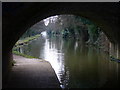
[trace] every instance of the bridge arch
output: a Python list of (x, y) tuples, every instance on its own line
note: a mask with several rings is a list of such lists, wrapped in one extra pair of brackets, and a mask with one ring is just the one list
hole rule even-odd
[(106, 34), (110, 41), (116, 45), (117, 45), (118, 51), (119, 53), (120, 51), (120, 41), (119, 37), (120, 33), (119, 28), (119, 12), (119, 7), (120, 7), (119, 3), (86, 3), (80, 2), (82, 3), (3, 3), (3, 43), (3, 81), (4, 79), (3, 84), (6, 80), (7, 74), (9, 72), (9, 68), (11, 65), (10, 61), (12, 58), (12, 53), (11, 51), (16, 42), (26, 30), (36, 23), (48, 17), (57, 15), (66, 14), (71, 14), (84, 17), (92, 21), (102, 28), (103, 32)]

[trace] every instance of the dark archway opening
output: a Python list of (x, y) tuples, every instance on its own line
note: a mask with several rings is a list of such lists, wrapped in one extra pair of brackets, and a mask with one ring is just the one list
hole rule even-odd
[[(110, 44), (111, 49), (117, 48), (117, 49), (113, 51), (115, 57), (119, 58), (120, 48), (119, 50), (120, 45), (119, 34), (120, 36), (119, 27), (119, 5), (120, 7), (119, 3), (68, 3), (70, 4), (66, 3), (3, 3), (3, 53), (3, 83), (6, 82), (6, 78), (8, 74), (9, 70), (9, 69), (11, 65), (10, 61), (12, 60), (12, 56), (11, 52), (12, 48), (15, 44), (15, 43), (20, 37), (30, 26), (43, 19), (44, 18), (55, 15), (64, 14), (68, 13), (69, 14), (73, 14), (85, 17), (90, 19), (91, 20), (92, 20), (98, 24), (98, 26), (102, 27), (104, 31), (112, 43), (113, 44)], [(12, 37), (7, 37), (10, 36)], [(11, 22), (12, 20), (12, 24)], [(72, 7), (69, 7), (70, 6)]]
[[(109, 56), (110, 55), (107, 56), (103, 54), (99, 53), (99, 50), (96, 52), (93, 47), (98, 46), (100, 46), (95, 49), (100, 49), (102, 46), (102, 50), (107, 52), (108, 54), (109, 52), (109, 45), (110, 41), (108, 40), (106, 35), (100, 29), (100, 28), (90, 21), (85, 19), (86, 18), (76, 16), (74, 15), (55, 15), (57, 16), (52, 16), (39, 22), (31, 27), (28, 31), (27, 30), (18, 43), (17, 41), (16, 47), (19, 46), (24, 45), (24, 41), (23, 43), (21, 43), (22, 39), (24, 40), (24, 38), (34, 36), (38, 34), (40, 34), (45, 30), (48, 36), (47, 38), (43, 38), (42, 36), (36, 40), (30, 43), (29, 45), (20, 47), (20, 48), (15, 49), (21, 53), (44, 59), (50, 62), (56, 73), (63, 88), (75, 88), (80, 87), (78, 88), (93, 87), (99, 87), (97, 88), (104, 87), (109, 87), (108, 82), (98, 82), (103, 80), (103, 79), (108, 80), (108, 81), (113, 79), (112, 78), (108, 79), (105, 78), (108, 77), (108, 73), (109, 67), (108, 68), (109, 60), (108, 62)], [(115, 81), (114, 83), (109, 83), (111, 87), (115, 85)], [(83, 41), (86, 45), (90, 45), (92, 46), (88, 46), (82, 45)], [(103, 69), (103, 67), (105, 72), (101, 72), (101, 69)], [(85, 78), (87, 78), (82, 80), (83, 76)], [(90, 73), (88, 75), (88, 77), (86, 73)], [(89, 85), (88, 82), (92, 82)], [(109, 72), (113, 73), (111, 70)], [(94, 76), (94, 80), (93, 78), (92, 76)], [(98, 81), (96, 80), (98, 79), (100, 80)], [(114, 69), (111, 65), (110, 66)], [(112, 74), (111, 77), (113, 77)], [(99, 76), (102, 75), (104, 76)], [(98, 78), (103, 78), (101, 79)], [(88, 81), (85, 80), (87, 79)]]

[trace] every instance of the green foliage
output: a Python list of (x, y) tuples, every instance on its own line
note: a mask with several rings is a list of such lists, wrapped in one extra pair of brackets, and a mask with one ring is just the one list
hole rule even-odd
[(25, 44), (27, 44), (32, 40), (36, 39), (36, 38), (40, 37), (40, 34), (37, 35), (29, 37), (24, 38), (26, 39), (20, 40), (15, 44), (15, 45), (12, 50), (13, 50), (12, 53), (18, 55), (28, 58), (38, 58), (36, 57), (35, 57), (27, 55), (24, 54), (16, 51), (15, 50)]
[(78, 22), (82, 22), (84, 24), (89, 24), (87, 25), (92, 24), (93, 24), (93, 22), (85, 18), (79, 16), (75, 16), (75, 18)]
[(23, 39), (29, 37), (35, 36), (39, 34), (40, 34), (39, 30), (35, 30), (30, 28), (31, 29), (29, 29), (22, 35), (20, 39), (22, 40)]
[(63, 30), (62, 33), (63, 38), (65, 38), (69, 36), (70, 30), (68, 30), (67, 28)]
[(89, 38), (90, 42), (93, 43), (97, 40), (98, 36), (99, 36), (98, 27), (93, 24), (89, 25), (88, 24), (88, 28)]
[[(99, 35), (98, 27), (91, 21), (85, 18), (79, 16), (69, 15), (58, 15), (58, 17), (56, 17), (56, 20), (53, 16), (50, 20), (50, 16), (49, 18), (46, 18), (49, 20), (49, 24), (46, 26), (44, 25), (44, 21), (40, 22), (40, 23), (35, 25), (31, 28), (25, 32), (25, 34), (20, 38), (23, 39), (25, 40), (23, 41), (22, 39), (22, 43), (19, 39), (18, 43), (17, 41), (17, 45), (21, 45), (21, 44), (29, 42), (29, 40), (31, 40), (33, 39), (30, 39), (32, 35), (33, 36), (41, 32), (38, 31), (41, 29), (41, 28), (45, 30), (47, 30), (47, 34), (50, 36), (62, 36), (64, 38), (73, 38), (79, 40), (88, 41), (89, 39), (89, 43), (93, 43), (94, 45), (94, 43), (97, 39)], [(25, 38), (27, 37), (30, 37), (29, 39)], [(55, 21), (51, 19), (54, 18), (55, 20)]]
[(15, 45), (15, 47), (18, 47), (22, 45), (26, 44), (32, 40), (36, 39), (36, 38), (40, 37), (40, 34), (37, 34), (37, 35), (29, 37), (27, 37), (21, 40), (18, 40)]

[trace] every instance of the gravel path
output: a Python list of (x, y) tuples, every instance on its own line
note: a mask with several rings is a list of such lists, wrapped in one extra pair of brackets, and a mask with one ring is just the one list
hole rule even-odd
[(52, 67), (49, 62), (45, 61), (46, 60), (35, 59), (31, 59), (25, 58), (21, 56), (13, 55), (14, 59), (16, 62), (12, 69), (12, 71), (10, 75), (10, 79), (9, 77), (7, 88), (60, 88), (60, 85), (57, 77)]

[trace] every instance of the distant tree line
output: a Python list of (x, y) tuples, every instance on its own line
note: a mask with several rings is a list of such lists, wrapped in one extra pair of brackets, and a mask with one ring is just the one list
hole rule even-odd
[[(101, 31), (99, 27), (97, 26), (92, 22), (87, 19), (84, 18), (79, 16), (71, 15), (56, 15), (58, 16), (53, 16), (43, 20), (39, 22), (33, 26), (28, 30), (27, 30), (21, 38), (21, 39), (27, 37), (33, 36), (37, 34), (40, 34), (42, 30), (43, 31), (47, 31), (47, 34), (51, 36), (60, 36), (64, 38), (73, 38), (79, 40), (83, 40), (87, 42), (88, 43), (95, 43), (97, 41), (100, 31)], [(44, 24), (47, 23), (47, 25)]]
[(55, 19), (57, 20), (51, 21), (53, 20), (49, 19), (49, 24), (45, 27), (47, 27), (46, 30), (49, 36), (50, 35), (57, 36), (59, 35), (63, 37), (64, 38), (69, 38), (80, 39), (88, 42), (89, 43), (93, 43), (97, 41), (99, 34), (100, 30), (101, 31), (99, 27), (97, 26), (92, 22), (87, 19), (84, 18), (79, 16), (69, 15), (57, 15), (59, 16)]

